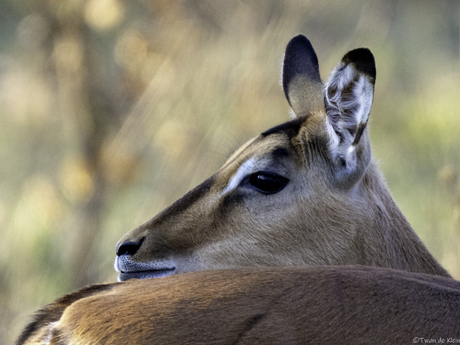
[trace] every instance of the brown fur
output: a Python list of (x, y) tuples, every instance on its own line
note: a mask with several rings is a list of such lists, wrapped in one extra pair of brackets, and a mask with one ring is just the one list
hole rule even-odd
[(76, 292), (65, 295), (38, 311), (35, 315), (33, 321), (31, 321), (23, 331), (21, 335), (18, 339), (17, 344), (22, 344), (26, 342), (30, 344), (34, 343), (31, 337), (31, 335), (38, 339), (42, 339), (47, 337), (49, 329), (46, 327), (50, 324), (59, 321), (65, 309), (78, 300), (100, 293), (100, 292), (110, 290), (115, 284), (98, 284), (96, 285), (91, 285)]
[(113, 284), (109, 290), (77, 300), (65, 310), (60, 321), (52, 326), (50, 344), (138, 344), (327, 344), (411, 344), (414, 337), (432, 339), (460, 338), (460, 283), (443, 277), (384, 269), (360, 267), (270, 268), (212, 271), (205, 271), (154, 279), (139, 280)]

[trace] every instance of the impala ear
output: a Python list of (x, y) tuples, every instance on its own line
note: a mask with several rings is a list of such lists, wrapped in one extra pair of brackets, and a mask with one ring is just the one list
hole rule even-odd
[(289, 42), (286, 49), (283, 65), (282, 79), (283, 87), (286, 97), (292, 109), (297, 117), (301, 117), (313, 111), (320, 110), (324, 110), (324, 105), (323, 86), (320, 78), (318, 60), (315, 52), (309, 40), (304, 35), (298, 35)]
[(332, 156), (341, 169), (342, 178), (347, 178), (351, 175), (360, 177), (370, 161), (370, 148), (367, 137), (366, 128), (372, 104), (376, 72), (374, 58), (371, 52), (363, 47), (348, 52), (342, 59), (339, 65), (335, 68), (325, 86), (325, 102), (327, 117), (327, 126), (330, 139), (330, 148)]

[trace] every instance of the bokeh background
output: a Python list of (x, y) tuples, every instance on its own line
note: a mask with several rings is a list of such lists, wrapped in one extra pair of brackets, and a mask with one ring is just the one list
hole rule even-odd
[(0, 344), (11, 344), (35, 310), (61, 295), (88, 284), (116, 280), (113, 264), (116, 241), (128, 230), (144, 222), (216, 171), (234, 149), (262, 131), (288, 119), (288, 107), (279, 83), (281, 62), (286, 44), (292, 36), (302, 32), (310, 38), (318, 54), (323, 80), (348, 50), (363, 46), (371, 49), (376, 57), (377, 79), (370, 128), (374, 151), (398, 204), (432, 253), (456, 278), (460, 278), (460, 113), (460, 1), (399, 1), (249, 0), (0, 0)]

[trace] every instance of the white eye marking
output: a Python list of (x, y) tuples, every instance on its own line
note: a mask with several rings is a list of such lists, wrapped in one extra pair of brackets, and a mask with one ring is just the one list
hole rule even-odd
[(230, 180), (228, 184), (224, 190), (223, 191), (221, 195), (224, 195), (238, 186), (244, 177), (248, 175), (252, 170), (255, 164), (255, 162), (253, 158), (251, 158), (241, 165), (235, 174)]

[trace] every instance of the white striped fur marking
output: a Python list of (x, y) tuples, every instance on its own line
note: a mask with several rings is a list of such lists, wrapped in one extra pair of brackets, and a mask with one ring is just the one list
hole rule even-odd
[(255, 159), (251, 158), (241, 165), (235, 174), (230, 180), (228, 184), (224, 190), (223, 191), (221, 195), (224, 195), (233, 190), (239, 185), (243, 178), (249, 174), (252, 170), (255, 164)]

